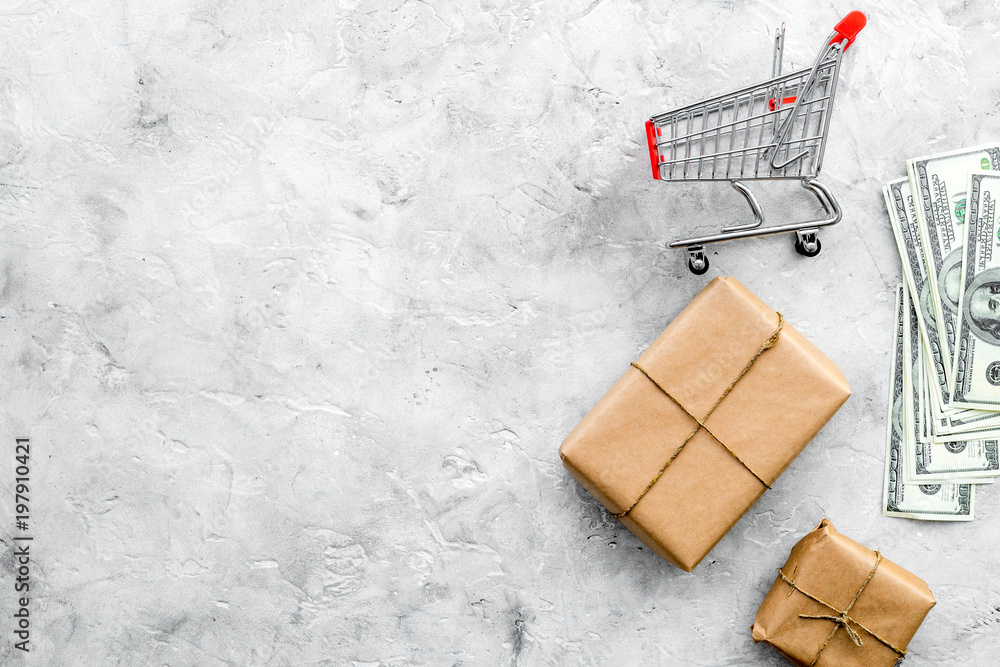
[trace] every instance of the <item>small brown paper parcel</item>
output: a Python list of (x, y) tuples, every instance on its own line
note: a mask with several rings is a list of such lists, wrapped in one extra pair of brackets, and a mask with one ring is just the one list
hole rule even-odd
[(760, 607), (752, 628), (753, 641), (769, 643), (795, 665), (819, 667), (892, 667), (906, 654), (906, 647), (929, 611), (937, 602), (924, 581), (874, 551), (838, 533), (828, 519), (823, 519), (818, 526), (795, 545)]
[(690, 573), (771, 485), (850, 396), (850, 387), (838, 367), (774, 311), (732, 277), (714, 278), (628, 369), (565, 439), (558, 450), (565, 466), (575, 478), (653, 552)]

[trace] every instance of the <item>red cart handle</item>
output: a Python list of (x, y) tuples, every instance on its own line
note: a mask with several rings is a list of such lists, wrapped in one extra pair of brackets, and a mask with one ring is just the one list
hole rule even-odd
[(775, 111), (778, 105), (783, 105), (792, 104), (796, 101), (797, 97), (793, 96), (791, 97), (786, 97), (781, 99), (780, 103), (774, 98), (770, 98), (768, 102), (768, 106), (770, 111)]
[(840, 21), (834, 28), (835, 36), (830, 42), (831, 45), (846, 40), (846, 43), (843, 48), (846, 51), (855, 40), (858, 34), (866, 25), (867, 21), (866, 16), (861, 12), (856, 10), (851, 12)]
[(658, 136), (662, 136), (660, 129), (656, 126), (651, 118), (645, 124), (648, 148), (653, 177), (655, 180), (661, 180), (659, 164), (662, 160), (658, 150)]
[[(847, 42), (843, 47), (843, 51), (846, 51), (855, 40), (857, 36), (866, 25), (867, 21), (866, 17), (862, 12), (855, 10), (846, 15), (834, 28), (834, 35), (829, 44)], [(768, 99), (768, 106), (770, 111), (775, 111), (777, 107), (796, 102), (796, 97), (786, 97), (779, 101), (774, 98)]]

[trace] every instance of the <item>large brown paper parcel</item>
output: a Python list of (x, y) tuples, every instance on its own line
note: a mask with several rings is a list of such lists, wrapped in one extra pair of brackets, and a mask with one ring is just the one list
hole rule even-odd
[[(658, 555), (685, 571), (692, 571), (750, 507), (779, 476), (848, 398), (851, 390), (839, 368), (785, 321), (772, 348), (765, 350), (705, 421), (703, 417), (777, 329), (780, 316), (732, 277), (719, 277), (710, 282), (636, 361), (650, 376), (631, 366), (565, 439), (559, 450), (564, 465), (579, 482), (613, 514), (619, 515), (641, 498), (620, 520)], [(718, 440), (701, 428), (662, 473), (661, 477), (642, 495), (653, 478), (699, 424), (663, 392), (650, 378), (654, 379), (691, 413), (704, 421)]]
[[(753, 641), (769, 643), (796, 665), (823, 667), (892, 667), (905, 653), (906, 647), (929, 611), (937, 602), (923, 580), (873, 551), (838, 533), (828, 519), (824, 519), (818, 526), (795, 545), (757, 613), (752, 630)], [(851, 628), (861, 645), (857, 645), (845, 628), (845, 624)], [(834, 619), (845, 610), (848, 617), (843, 623)], [(796, 590), (781, 575), (795, 583)], [(822, 600), (827, 606), (811, 598)]]

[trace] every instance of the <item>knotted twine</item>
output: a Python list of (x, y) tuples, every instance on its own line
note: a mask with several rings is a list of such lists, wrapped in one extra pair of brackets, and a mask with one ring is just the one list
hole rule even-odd
[(816, 664), (838, 630), (843, 627), (856, 646), (861, 647), (863, 642), (858, 632), (848, 624), (853, 623), (880, 642), (895, 652), (901, 657), (905, 657), (907, 651), (898, 647), (869, 629), (853, 618), (848, 615), (873, 577), (882, 559), (882, 554), (876, 550), (876, 561), (867, 578), (861, 586), (845, 610), (841, 611), (832, 605), (805, 591), (785, 575), (782, 569), (778, 568), (779, 577), (790, 585), (793, 590), (789, 590), (789, 595), (796, 591), (832, 610), (838, 615), (815, 615), (799, 614), (800, 618), (808, 619), (829, 620), (834, 622), (835, 626), (826, 640), (820, 647), (817, 654), (810, 664), (811, 667)]
[(702, 428), (768, 489), (772, 489), (770, 485), (759, 475), (729, 447), (719, 439), (705, 423), (711, 415), (735, 386), (746, 374), (762, 354), (776, 344), (784, 324), (783, 316), (778, 311), (778, 325), (772, 334), (764, 342), (738, 375), (723, 392), (715, 403), (700, 420), (677, 399), (673, 396), (641, 366), (634, 361), (630, 365), (641, 372), (665, 395), (697, 423), (695, 428), (659, 470), (635, 500), (623, 512), (612, 514), (617, 518), (621, 518), (627, 515), (640, 501), (660, 478), (668, 467)]

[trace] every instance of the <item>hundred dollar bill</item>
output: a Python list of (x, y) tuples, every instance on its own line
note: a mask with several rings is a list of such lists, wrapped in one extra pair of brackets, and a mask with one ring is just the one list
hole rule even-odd
[(962, 437), (972, 433), (983, 435), (995, 434), (1000, 438), (1000, 418), (996, 412), (976, 409), (965, 411), (961, 413), (942, 418), (944, 424), (932, 424), (933, 435), (934, 439), (945, 439), (952, 436)]
[[(995, 425), (991, 427), (993, 420), (984, 420), (977, 424), (962, 426), (946, 432), (939, 428), (934, 427), (928, 395), (929, 390), (927, 380), (925, 345), (916, 345), (915, 349), (918, 361), (913, 377), (919, 388), (915, 419), (917, 424), (917, 439), (923, 443), (947, 444), (956, 441), (963, 441), (1000, 438), (1000, 431)], [(963, 410), (967, 414), (985, 414), (981, 410)], [(910, 300), (914, 300), (911, 293)]]
[[(957, 440), (986, 439), (1000, 439), (1000, 426), (995, 415), (1000, 415), (996, 412), (980, 410), (970, 410), (961, 416), (948, 417), (949, 426), (944, 426), (931, 422), (929, 430), (931, 439), (936, 442), (944, 442)], [(983, 415), (994, 415), (990, 417), (983, 417)]]
[(955, 384), (953, 398), (962, 406), (1000, 410), (1000, 240), (997, 235), (996, 201), (1000, 194), (1000, 174), (974, 171), (969, 174), (969, 197), (966, 246), (960, 293), (961, 309), (955, 366)]
[(896, 316), (891, 357), (892, 363), (889, 391), (886, 448), (883, 489), (882, 511), (885, 516), (932, 520), (972, 521), (974, 513), (974, 484), (913, 484), (905, 482), (906, 458), (903, 429), (904, 377), (904, 308), (910, 307), (904, 301), (907, 295), (904, 286), (900, 284), (896, 291)]
[[(935, 439), (944, 440), (953, 435), (961, 439), (969, 439), (968, 433), (976, 432), (976, 437), (984, 437), (992, 433), (1000, 437), (1000, 413), (978, 409), (952, 408), (944, 412), (940, 410), (938, 401), (928, 398), (925, 403), (926, 427)], [(923, 376), (927, 385), (924, 392), (928, 395), (940, 395), (933, 387), (934, 382), (929, 382), (925, 378), (938, 377), (929, 360), (929, 355), (923, 354), (921, 358)]]
[(928, 278), (928, 266), (924, 255), (920, 229), (916, 223), (914, 203), (908, 178), (891, 181), (884, 186), (883, 191), (890, 223), (900, 256), (906, 284), (917, 303), (917, 323), (936, 381), (936, 398), (941, 411), (946, 410), (948, 406), (951, 365), (948, 353), (943, 347), (933, 304), (935, 298)]
[(958, 435), (974, 431), (981, 433), (989, 431), (993, 431), (1000, 435), (1000, 413), (990, 410), (974, 409), (960, 411), (943, 418), (945, 423), (934, 427), (936, 437), (945, 437), (949, 435)]
[(952, 433), (938, 434), (934, 433), (926, 440), (937, 444), (960, 441), (967, 441), (983, 439), (990, 440), (995, 440), (1000, 439), (1000, 433), (994, 428), (988, 428), (975, 430), (963, 431)]
[(1000, 475), (1000, 463), (997, 440), (950, 441), (941, 443), (921, 442), (917, 436), (919, 425), (916, 418), (920, 387), (916, 380), (921, 361), (916, 309), (908, 290), (904, 290), (903, 383), (904, 435), (907, 464), (906, 473), (907, 481), (920, 484), (935, 483), (992, 483), (992, 476)]
[(953, 413), (951, 417), (941, 417), (936, 405), (928, 396), (933, 390), (927, 380), (933, 373), (929, 368), (924, 344), (916, 346), (919, 361), (915, 377), (920, 386), (917, 419), (920, 426), (918, 437), (923, 441), (942, 443), (983, 439), (1000, 439), (1000, 413), (996, 412), (980, 410), (960, 409)]
[(951, 370), (950, 359), (946, 359), (940, 340), (930, 287), (919, 226), (915, 222), (915, 209), (908, 179), (898, 179), (890, 182), (883, 188), (883, 192), (892, 230), (902, 262), (904, 276), (910, 291), (917, 303), (918, 328), (921, 334), (920, 339), (927, 353), (936, 383), (934, 421), (935, 433), (943, 438), (948, 434), (974, 430), (981, 432), (986, 428), (996, 428), (1000, 435), (1000, 417), (997, 413), (978, 410), (956, 409), (949, 405), (950, 398), (949, 379)]
[(920, 229), (937, 323), (948, 366), (953, 366), (959, 294), (961, 285), (962, 247), (966, 237), (964, 230), (968, 174), (970, 170), (1000, 169), (1000, 146), (986, 145), (907, 160), (907, 171), (915, 201), (916, 219)]
[[(925, 347), (923, 343), (913, 345), (914, 331), (912, 327), (917, 312), (913, 295), (908, 294), (911, 304), (911, 334), (906, 343), (911, 346), (909, 356), (904, 350), (904, 360), (909, 358), (911, 362), (908, 375), (903, 380), (909, 379), (911, 383), (909, 390), (904, 386), (904, 397), (909, 397), (909, 404), (904, 403), (905, 409), (913, 413), (904, 416), (904, 434), (908, 439), (912, 436), (915, 440), (908, 440), (906, 446), (916, 451), (918, 443), (929, 448), (931, 444), (954, 448), (961, 447), (952, 443), (956, 441), (965, 441), (987, 439), (996, 439), (1000, 437), (995, 430), (980, 430), (964, 432), (957, 435), (939, 436), (929, 431), (930, 416), (926, 414), (926, 406), (928, 388), (925, 379)], [(974, 484), (993, 483), (996, 478), (993, 472), (987, 472), (991, 477), (965, 477), (954, 481)], [(912, 474), (908, 465), (907, 472), (907, 481), (913, 482)], [(913, 426), (911, 433), (907, 433), (905, 428), (911, 424), (911, 418)], [(918, 452), (917, 461), (923, 453)], [(953, 481), (949, 479), (941, 481)]]

